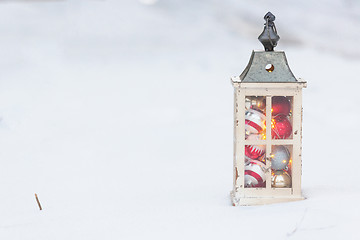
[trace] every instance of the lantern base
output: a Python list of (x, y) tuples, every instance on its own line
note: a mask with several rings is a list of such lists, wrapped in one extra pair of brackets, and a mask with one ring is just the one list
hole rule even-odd
[(231, 191), (230, 196), (231, 194), (231, 199), (233, 207), (234, 206), (244, 206), (261, 205), (279, 203), (297, 201), (303, 200), (306, 199), (302, 196), (277, 196), (267, 197), (263, 196), (259, 197), (248, 197), (240, 196), (233, 191)]

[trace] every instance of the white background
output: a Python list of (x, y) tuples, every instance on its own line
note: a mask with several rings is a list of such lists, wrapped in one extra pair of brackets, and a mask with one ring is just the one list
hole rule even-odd
[[(360, 195), (359, 177), (360, 161), (358, 151), (360, 144), (359, 128), (360, 2), (355, 0), (284, 1), (146, 0), (138, 1), (114, 0), (28, 1), (16, 2), (0, 0), (0, 240), (110, 239), (359, 239), (360, 209), (358, 202)], [(263, 16), (270, 10), (277, 16), (275, 23), (281, 38), (277, 50), (285, 50), (293, 74), (308, 81), (308, 88), (304, 90), (303, 155), (303, 194), (307, 197), (306, 201), (253, 207), (231, 207), (229, 193), (232, 187), (233, 95), (230, 76), (239, 75), (246, 66), (253, 49), (263, 49), (257, 38), (263, 29)], [(39, 211), (33, 193), (37, 194), (45, 210)]]

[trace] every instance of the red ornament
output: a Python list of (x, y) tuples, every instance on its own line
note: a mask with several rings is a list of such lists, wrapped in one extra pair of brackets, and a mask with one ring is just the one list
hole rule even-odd
[(245, 155), (246, 161), (256, 160), (260, 158), (260, 157), (264, 155), (266, 146), (260, 145), (245, 145)]
[(258, 134), (264, 130), (265, 128), (265, 120), (266, 118), (264, 114), (260, 111), (254, 109), (250, 109), (245, 112), (245, 130), (247, 135), (254, 134)]
[(245, 187), (260, 187), (264, 186), (266, 169), (266, 165), (263, 163), (257, 160), (252, 160), (248, 163), (250, 164), (245, 165), (245, 173), (244, 177)]
[[(257, 160), (265, 154), (266, 146), (264, 145), (245, 145), (245, 162), (247, 163), (252, 160)], [(247, 137), (247, 140), (258, 140), (262, 139), (262, 135), (254, 134), (252, 134)]]
[(290, 101), (285, 97), (281, 96), (276, 96), (272, 97), (272, 116), (276, 116), (279, 114), (289, 115), (291, 107)]
[(255, 188), (265, 188), (266, 186), (266, 182), (264, 182), (254, 185)]
[(289, 137), (291, 135), (292, 131), (292, 127), (290, 122), (286, 116), (282, 114), (280, 114), (276, 116), (272, 119), (271, 127), (272, 125), (272, 138), (275, 139), (285, 139)]

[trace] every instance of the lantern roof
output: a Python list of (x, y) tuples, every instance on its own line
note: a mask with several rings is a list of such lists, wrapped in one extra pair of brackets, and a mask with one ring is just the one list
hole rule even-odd
[(253, 51), (249, 62), (247, 66), (240, 76), (240, 82), (262, 82), (273, 83), (277, 82), (281, 83), (288, 82), (298, 82), (298, 81), (293, 74), (290, 69), (284, 51)]

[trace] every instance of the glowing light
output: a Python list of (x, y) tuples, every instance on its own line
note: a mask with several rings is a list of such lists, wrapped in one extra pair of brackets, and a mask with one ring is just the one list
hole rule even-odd
[(272, 119), (271, 122), (271, 127), (274, 128), (275, 128), (276, 121), (274, 120), (276, 119)]

